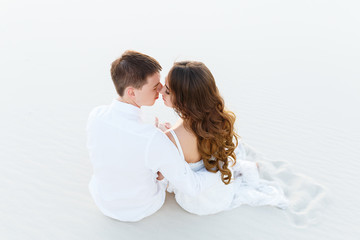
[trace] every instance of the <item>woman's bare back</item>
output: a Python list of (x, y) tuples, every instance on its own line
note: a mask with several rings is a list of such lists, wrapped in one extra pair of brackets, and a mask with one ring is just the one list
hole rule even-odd
[[(197, 139), (195, 135), (184, 127), (183, 122), (180, 120), (178, 123), (171, 128), (176, 134), (177, 138), (178, 138), (185, 158), (186, 162), (190, 163), (194, 163), (200, 161), (201, 159), (197, 146)], [(169, 131), (165, 132), (169, 139), (176, 145), (175, 139), (173, 137)]]

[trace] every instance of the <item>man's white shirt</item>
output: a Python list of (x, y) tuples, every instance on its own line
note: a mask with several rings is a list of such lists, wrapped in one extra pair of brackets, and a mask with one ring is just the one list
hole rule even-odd
[(87, 145), (93, 167), (93, 175), (89, 185), (89, 189), (95, 203), (104, 215), (123, 221), (138, 221), (156, 212), (163, 204), (165, 200), (166, 181), (157, 181), (157, 170), (179, 190), (193, 196), (218, 182), (221, 175), (208, 172), (194, 173), (187, 163), (181, 158), (175, 145), (161, 131), (151, 124), (145, 124), (141, 118), (141, 109), (129, 104), (124, 103), (114, 99), (111, 105), (96, 107), (90, 114), (87, 127), (88, 139)]

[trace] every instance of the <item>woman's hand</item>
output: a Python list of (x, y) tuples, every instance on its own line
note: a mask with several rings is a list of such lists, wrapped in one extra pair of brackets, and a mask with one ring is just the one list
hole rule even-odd
[(169, 122), (163, 123), (159, 123), (159, 120), (156, 116), (155, 118), (155, 126), (164, 132), (171, 128), (171, 124)]
[(158, 177), (155, 179), (159, 180), (159, 181), (164, 179), (164, 177), (160, 171), (157, 172)]

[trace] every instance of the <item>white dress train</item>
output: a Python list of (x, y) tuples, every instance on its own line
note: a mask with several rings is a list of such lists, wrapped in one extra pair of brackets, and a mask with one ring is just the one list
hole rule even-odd
[[(191, 213), (199, 215), (205, 215), (214, 214), (223, 211), (232, 209), (244, 204), (252, 206), (260, 206), (269, 205), (284, 209), (288, 207), (288, 202), (282, 190), (279, 186), (272, 182), (267, 181), (260, 178), (257, 167), (255, 162), (247, 161), (246, 159), (252, 158), (257, 154), (249, 147), (240, 141), (239, 144), (235, 151), (237, 158), (236, 165), (229, 169), (233, 172), (233, 178), (230, 184), (225, 185), (219, 177), (219, 182), (210, 188), (202, 192), (197, 197), (192, 197), (179, 191), (169, 183), (167, 191), (175, 193), (175, 198), (178, 204), (185, 210)], [(201, 171), (207, 171), (202, 160), (198, 162), (189, 164), (192, 170), (196, 172)], [(185, 160), (181, 146), (177, 137), (174, 131), (170, 129), (170, 131), (174, 138), (181, 157)]]

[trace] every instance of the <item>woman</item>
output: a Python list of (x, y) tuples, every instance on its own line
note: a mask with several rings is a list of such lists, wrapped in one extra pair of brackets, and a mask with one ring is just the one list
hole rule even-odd
[(168, 191), (174, 191), (176, 200), (182, 208), (192, 213), (200, 215), (213, 214), (224, 210), (228, 210), (243, 204), (248, 204), (252, 206), (273, 205), (282, 208), (286, 207), (287, 202), (281, 190), (266, 184), (259, 179), (257, 165), (253, 162), (245, 161), (251, 152), (240, 140), (234, 129), (235, 117), (234, 113), (225, 109), (224, 101), (219, 92), (213, 76), (207, 67), (201, 62), (186, 61), (175, 63), (169, 72), (161, 92), (165, 105), (173, 108), (180, 117), (180, 121), (165, 133), (177, 147), (179, 153), (190, 165), (193, 171), (221, 172), (221, 178), (217, 184), (196, 197), (191, 197), (169, 186)]

